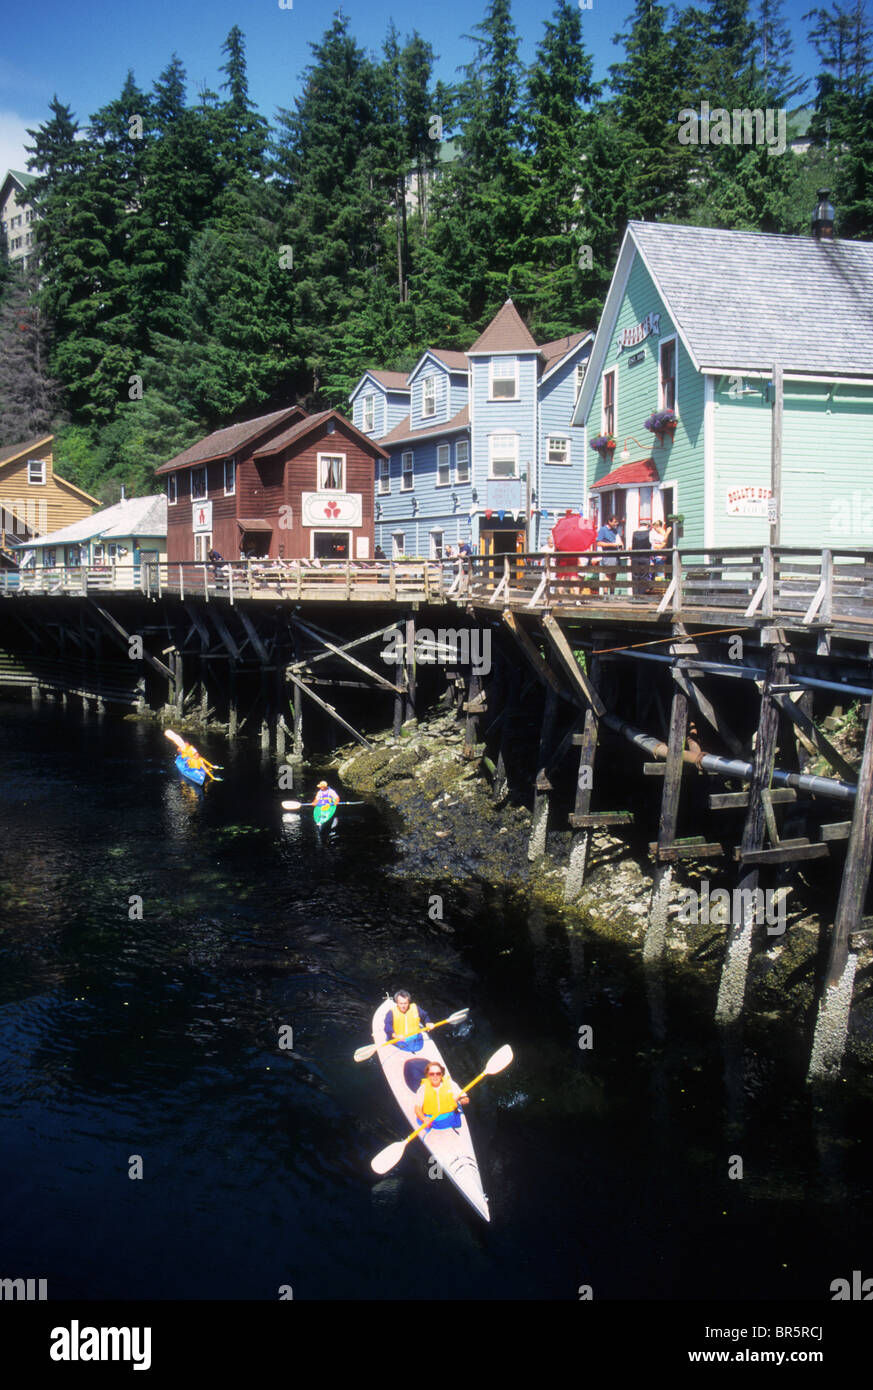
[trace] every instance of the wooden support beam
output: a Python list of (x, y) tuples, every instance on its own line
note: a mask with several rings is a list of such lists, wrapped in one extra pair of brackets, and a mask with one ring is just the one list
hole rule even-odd
[(660, 864), (671, 864), (679, 860), (706, 859), (723, 856), (725, 847), (719, 842), (707, 842), (701, 837), (692, 837), (688, 839), (682, 839), (662, 848), (655, 842), (651, 842), (649, 848), (650, 855)]
[(845, 821), (820, 825), (820, 839), (825, 842), (835, 842), (849, 839), (851, 831), (852, 821)]
[[(575, 800), (573, 816), (583, 818), (589, 814), (593, 790), (593, 777), (599, 734), (599, 719), (590, 703), (585, 711), (583, 729), (581, 735), (571, 731), (572, 743), (580, 748)], [(591, 841), (591, 827), (581, 826), (572, 839), (564, 890), (564, 901), (570, 903), (576, 900), (584, 884)], [(600, 677), (601, 666), (598, 657), (592, 657), (590, 673), (591, 684), (596, 684)]]
[[(292, 621), (298, 628), (327, 648), (326, 652), (309, 659), (304, 663), (308, 666), (331, 655), (335, 656), (367, 674), (377, 685), (396, 694), (400, 692), (400, 687), (375, 670), (349, 654), (348, 646), (360, 645), (360, 642), (339, 645), (316, 633), (314, 629), (298, 617)], [(393, 627), (382, 630), (386, 632), (393, 632)], [(372, 635), (381, 636), (382, 632)]]
[(502, 619), (530, 663), (535, 673), (540, 680), (557, 694), (565, 698), (570, 699), (561, 680), (545, 659), (531, 638), (518, 621), (515, 615), (508, 610), (503, 610)]
[[(784, 683), (787, 673), (787, 650), (781, 646), (774, 646), (770, 656), (768, 671), (761, 693), (761, 701), (749, 797), (739, 854), (740, 866), (737, 889), (732, 895), (732, 919), (727, 932), (725, 955), (720, 982), (716, 1013), (717, 1022), (734, 1023), (743, 1010), (749, 959), (751, 954), (754, 917), (747, 904), (757, 900), (758, 863), (791, 862), (776, 857), (782, 850), (763, 850), (768, 811), (763, 793), (770, 787), (774, 767), (780, 708), (770, 693), (770, 688)], [(765, 859), (754, 857), (763, 853), (771, 856)]]
[(827, 988), (835, 987), (842, 976), (847, 960), (849, 935), (857, 926), (862, 915), (870, 877), (873, 854), (873, 703), (870, 704), (861, 766), (857, 779), (857, 793), (833, 933), (826, 980)]
[(605, 713), (605, 707), (596, 690), (579, 664), (559, 623), (550, 614), (544, 614), (541, 620), (545, 634), (550, 644), (572, 685), (577, 686), (587, 702), (599, 717)]
[(219, 612), (213, 605), (209, 607), (209, 618), (230, 656), (234, 662), (241, 660), (241, 652), (236, 642)]
[(775, 847), (743, 851), (742, 847), (735, 847), (734, 858), (744, 865), (776, 865), (826, 857), (830, 854), (829, 844), (820, 842), (813, 843), (804, 838), (783, 840)]
[(269, 664), (270, 658), (262, 640), (250, 618), (244, 608), (239, 607), (235, 610), (260, 661), (264, 665)]
[[(749, 801), (749, 791), (712, 794), (708, 797), (709, 810), (743, 809), (748, 807)], [(794, 788), (771, 788), (768, 793), (771, 804), (786, 804), (795, 802), (798, 794)]]
[(665, 763), (661, 762), (644, 762), (642, 768), (644, 776), (663, 778), (665, 774), (666, 768)]
[(582, 814), (571, 813), (568, 819), (571, 826), (576, 829), (592, 829), (614, 825), (632, 824), (634, 817), (631, 811), (601, 811)]
[(655, 867), (648, 919), (643, 950), (644, 963), (650, 966), (657, 965), (663, 958), (666, 947), (667, 910), (672, 882), (672, 863), (676, 856), (671, 853), (676, 837), (684, 753), (688, 722), (688, 698), (678, 684), (674, 683), (661, 804), (657, 842), (649, 848), (655, 859)]
[(329, 704), (317, 695), (302, 681), (295, 675), (289, 671), (287, 675), (297, 689), (329, 714), (331, 718), (344, 728), (360, 743), (368, 750), (372, 750), (372, 746), (365, 737), (352, 726)]
[(788, 693), (779, 692), (772, 695), (782, 711), (802, 734), (806, 735), (807, 748), (810, 742), (817, 751), (821, 753), (838, 774), (844, 780), (854, 784), (857, 778), (857, 769), (848, 764), (839, 752), (816, 726), (811, 718), (793, 701)]
[(672, 669), (673, 678), (686, 696), (692, 700), (696, 707), (734, 755), (738, 757), (744, 756), (743, 745), (730, 728), (724, 718), (686, 670), (679, 666)]
[[(545, 852), (548, 830), (549, 806), (549, 793), (536, 791), (534, 797), (533, 815), (531, 833), (528, 848), (528, 858), (531, 863), (541, 859)], [(557, 718), (558, 694), (550, 688), (546, 692), (543, 720), (541, 728), (537, 761), (538, 774), (545, 773), (554, 740), (554, 731)]]
[[(128, 634), (123, 626), (108, 612), (91, 599), (86, 600), (115, 642), (129, 655), (131, 637), (138, 634)], [(169, 668), (157, 658), (151, 655), (143, 646), (143, 660), (166, 679), (171, 680), (172, 674)]]

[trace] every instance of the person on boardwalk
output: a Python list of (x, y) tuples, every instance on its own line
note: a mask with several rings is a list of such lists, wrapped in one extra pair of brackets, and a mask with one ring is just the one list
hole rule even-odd
[(431, 1060), (416, 1096), (415, 1112), (420, 1124), (427, 1122), (427, 1129), (460, 1128), (461, 1118), (459, 1107), (469, 1104), (468, 1096), (453, 1082), (439, 1062)]
[(621, 533), (621, 521), (613, 513), (599, 530), (597, 536), (597, 547), (602, 552), (606, 552), (600, 562), (602, 590), (609, 594), (614, 594), (618, 561), (617, 556), (609, 553), (623, 548), (623, 541)]
[(396, 1040), (396, 1046), (406, 1052), (419, 1052), (424, 1044), (423, 1031), (430, 1028), (431, 1021), (427, 1013), (412, 1002), (408, 991), (402, 989), (395, 992), (393, 1009), (387, 1012), (385, 1018), (385, 1031), (387, 1040)]
[[(669, 547), (672, 528), (668, 526), (665, 521), (654, 521), (649, 533), (650, 548), (654, 551), (663, 552)], [(666, 578), (665, 558), (663, 554), (653, 555), (652, 568), (652, 577), (657, 583), (662, 581)]]

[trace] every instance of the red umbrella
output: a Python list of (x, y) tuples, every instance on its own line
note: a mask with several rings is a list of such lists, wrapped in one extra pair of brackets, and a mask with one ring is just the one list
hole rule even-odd
[[(584, 517), (575, 514), (559, 519), (552, 531), (552, 538), (556, 551), (571, 552), (582, 552), (590, 550), (596, 541), (597, 531)], [(559, 569), (573, 568), (573, 561), (564, 560), (558, 562)]]

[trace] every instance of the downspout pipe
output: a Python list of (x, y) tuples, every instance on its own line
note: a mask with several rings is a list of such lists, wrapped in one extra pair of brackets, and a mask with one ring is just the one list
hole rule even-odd
[[(662, 664), (675, 665), (693, 671), (700, 670), (710, 674), (728, 677), (761, 680), (766, 679), (767, 673), (764, 669), (737, 663), (728, 664), (700, 659), (690, 655), (676, 656), (647, 653), (625, 649), (609, 655), (631, 657), (636, 660), (650, 661)], [(854, 695), (868, 699), (873, 695), (871, 688), (823, 680), (791, 673), (789, 678), (791, 684), (810, 688)]]
[[(827, 797), (852, 804), (858, 791), (855, 785), (823, 777), (774, 769), (771, 780), (774, 785), (791, 787), (809, 794)], [(686, 750), (683, 754), (683, 761), (691, 763), (717, 776), (751, 781), (754, 764), (709, 754), (698, 755)], [(604, 724), (627, 739), (641, 750), (662, 761), (667, 758), (668, 744), (647, 735), (615, 716), (607, 714), (600, 718)]]

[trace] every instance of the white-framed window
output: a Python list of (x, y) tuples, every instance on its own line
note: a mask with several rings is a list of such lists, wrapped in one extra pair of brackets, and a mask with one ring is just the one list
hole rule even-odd
[(362, 430), (368, 433), (374, 429), (374, 411), (375, 399), (373, 394), (363, 397), (362, 408)]
[(518, 473), (518, 434), (496, 434), (489, 437), (489, 458), (490, 468), (489, 477), (494, 478), (515, 478)]
[(311, 535), (311, 558), (320, 560), (337, 561), (349, 560), (351, 556), (351, 532), (347, 530), (337, 531), (330, 531), (312, 530)]
[(668, 409), (676, 411), (677, 391), (677, 337), (661, 340), (659, 347), (659, 408), (663, 410)]
[(437, 446), (437, 471), (436, 486), (441, 487), (450, 485), (451, 479), (450, 445), (448, 443)]
[(614, 435), (616, 426), (616, 412), (617, 370), (613, 368), (603, 373), (602, 384), (602, 408), (601, 433), (608, 435)]
[(345, 455), (318, 453), (318, 491), (345, 491)]
[(28, 459), (28, 485), (45, 485), (46, 481), (46, 461), (37, 459)]
[(167, 495), (168, 505), (175, 505), (178, 500), (178, 478), (177, 474), (173, 473), (167, 476)]
[(383, 494), (390, 493), (390, 458), (379, 459), (378, 484), (378, 493)]
[(431, 375), (422, 379), (422, 417), (431, 417), (435, 415), (436, 411), (436, 379), (434, 375)]
[(236, 489), (236, 458), (232, 457), (224, 461), (224, 496), (230, 496), (235, 495)]
[(547, 460), (548, 464), (570, 465), (570, 456), (569, 439), (564, 436), (549, 436), (547, 440)]
[(412, 490), (414, 486), (413, 451), (402, 453), (401, 464), (401, 490), (404, 491)]
[(204, 500), (207, 498), (207, 471), (205, 466), (203, 467), (193, 468), (191, 471), (191, 498), (192, 502)]
[(405, 553), (405, 533), (402, 531), (395, 531), (392, 535), (392, 558), (396, 559)]
[(442, 559), (444, 551), (444, 531), (441, 529), (434, 529), (430, 531), (430, 559)]
[(518, 395), (518, 366), (517, 359), (511, 358), (495, 358), (491, 364), (491, 399), (515, 399)]
[(575, 379), (574, 386), (575, 392), (574, 399), (577, 401), (583, 384), (588, 364), (587, 361), (577, 364), (575, 371)]
[(194, 534), (194, 561), (205, 563), (207, 560), (208, 553), (212, 548), (212, 533), (206, 532), (199, 532)]
[(459, 440), (455, 446), (455, 476), (457, 484), (470, 482), (470, 446), (468, 440)]

